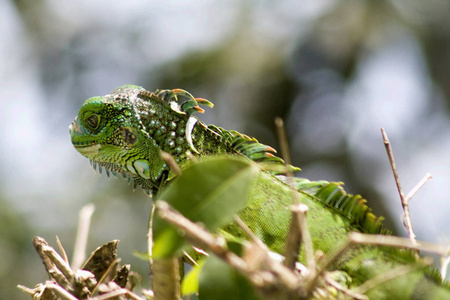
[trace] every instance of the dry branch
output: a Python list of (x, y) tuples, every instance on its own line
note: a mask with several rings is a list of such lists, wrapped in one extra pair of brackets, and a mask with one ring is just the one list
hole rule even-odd
[(396, 166), (392, 149), (390, 142), (384, 128), (381, 128), (381, 131), (384, 143), (394, 177), (396, 185), (398, 190), (402, 205), (405, 219), (405, 225), (409, 235), (409, 237), (412, 241), (416, 241), (416, 237), (413, 231), (408, 202), (405, 197), (400, 184), (400, 180), (398, 175)]

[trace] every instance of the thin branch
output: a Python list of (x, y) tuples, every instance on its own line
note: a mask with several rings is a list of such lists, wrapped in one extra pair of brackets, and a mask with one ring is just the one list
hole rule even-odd
[(290, 207), (294, 214), (293, 218), (294, 217), (300, 233), (301, 241), (304, 245), (305, 256), (308, 272), (306, 279), (306, 289), (305, 287), (306, 297), (309, 298), (314, 289), (317, 285), (317, 281), (321, 274), (317, 273), (317, 268), (311, 236), (307, 225), (306, 218), (306, 214), (308, 210), (308, 206), (304, 204), (296, 204)]
[[(282, 264), (271, 256), (271, 252), (267, 245), (260, 240), (240, 217), (236, 216), (235, 215), (234, 219), (237, 223), (250, 237), (254, 243), (261, 251), (256, 251), (262, 254), (262, 258), (272, 271), (277, 274), (282, 281), (291, 291), (297, 289), (295, 288), (299, 286), (299, 282), (293, 280), (292, 275), (292, 269), (283, 264)], [(257, 256), (253, 249), (248, 250), (253, 256)], [(249, 270), (252, 270), (252, 264), (248, 263), (248, 259), (247, 262), (249, 266)]]
[(174, 173), (176, 176), (180, 176), (182, 173), (180, 168), (172, 155), (164, 151), (161, 151), (160, 156), (161, 154), (161, 157), (169, 167)]
[(234, 220), (240, 227), (250, 238), (250, 239), (262, 249), (268, 252), (270, 251), (266, 244), (263, 243), (261, 239), (257, 236), (239, 216), (236, 215), (232, 218), (234, 218)]
[(156, 207), (155, 203), (153, 202), (149, 218), (149, 227), (147, 237), (148, 254), (150, 266), (150, 268), (152, 267), (153, 259), (152, 259), (153, 239), (153, 223), (154, 215)]
[(34, 296), (36, 292), (35, 289), (32, 289), (25, 286), (19, 284), (18, 286), (17, 284), (17, 288), (18, 288), (24, 292), (30, 295), (30, 296)]
[(225, 260), (239, 270), (246, 272), (246, 264), (242, 259), (233, 253), (229, 252), (224, 248), (225, 242), (221, 239), (213, 237), (209, 232), (178, 213), (170, 209), (169, 204), (161, 199), (156, 204), (158, 211), (160, 217), (165, 220), (175, 225), (185, 233), (186, 238), (192, 241), (195, 246), (204, 249), (209, 249), (217, 256)]
[(343, 245), (336, 250), (328, 257), (326, 257), (325, 262), (321, 265), (320, 265), (318, 269), (308, 280), (307, 292), (310, 293), (313, 287), (314, 288), (315, 287), (318, 280), (331, 266), (334, 262), (340, 259), (340, 257), (350, 250), (353, 245), (349, 238)]
[[(438, 244), (429, 243), (420, 241), (413, 241), (407, 238), (403, 238), (394, 236), (382, 235), (365, 234), (357, 232), (350, 232), (348, 241), (338, 249), (330, 256), (326, 260), (317, 272), (315, 279), (319, 277), (323, 273), (344, 254), (356, 245), (376, 245), (389, 246), (401, 248), (406, 248), (434, 253), (444, 256), (449, 255), (450, 251), (450, 246), (445, 246)], [(417, 269), (431, 264), (431, 260), (423, 259), (421, 265), (417, 266), (402, 266), (393, 270), (392, 272), (384, 273), (369, 280), (361, 286), (357, 288), (354, 292), (361, 294), (374, 287), (389, 280), (413, 271)]]
[(325, 274), (324, 279), (326, 282), (326, 283), (340, 291), (353, 299), (362, 300), (367, 300), (370, 299), (366, 296), (355, 292), (346, 288), (337, 282), (329, 276), (330, 275)]
[(67, 291), (60, 286), (56, 284), (51, 283), (47, 283), (46, 286), (46, 288), (50, 289), (59, 299), (68, 300), (79, 300)]
[[(295, 270), (295, 265), (299, 252), (299, 247), (295, 253), (295, 261), (286, 262), (286, 256), (283, 263), (273, 258), (270, 250), (251, 230), (237, 215), (233, 218), (238, 224), (250, 237), (255, 244), (262, 252), (264, 256), (265, 262), (269, 265), (269, 269), (279, 277), (286, 288), (287, 286), (291, 291), (297, 289), (302, 290), (303, 285), (292, 278), (292, 271)], [(305, 214), (308, 208), (305, 204), (299, 204), (291, 207), (293, 214), (294, 223), (298, 224), (295, 234), (298, 236), (302, 234), (305, 235), (304, 230), (300, 229), (301, 227), (306, 228), (306, 219)], [(311, 275), (315, 270), (315, 262), (313, 257), (314, 269), (308, 270)], [(304, 216), (304, 221), (298, 220), (300, 215)], [(298, 247), (300, 246), (300, 242), (298, 239), (297, 242)], [(288, 239), (291, 234), (293, 232), (289, 232)], [(253, 255), (255, 251), (250, 250)], [(309, 241), (311, 240), (308, 231)], [(310, 246), (312, 252), (312, 242)]]
[(347, 252), (354, 246), (352, 242), (348, 237), (345, 241), (345, 242), (324, 258), (322, 257), (324, 260), (322, 264), (320, 264), (315, 276), (314, 280), (316, 281), (324, 272), (330, 268), (332, 264), (338, 260)]
[(56, 236), (56, 240), (59, 250), (60, 250), (62, 259), (68, 264), (69, 264), (69, 262), (68, 257), (64, 248), (62, 245), (62, 244), (58, 236)]
[(381, 128), (381, 131), (386, 150), (391, 166), (398, 191), (400, 196), (401, 202), (403, 208), (405, 219), (405, 225), (409, 235), (409, 237), (412, 241), (416, 241), (416, 237), (413, 231), (411, 220), (408, 203), (405, 198), (401, 187), (399, 178), (398, 174), (391, 145), (384, 128)]
[(50, 278), (52, 278), (60, 285), (65, 288), (69, 288), (70, 284), (68, 280), (64, 275), (55, 265), (55, 264), (49, 256), (48, 251), (52, 249), (56, 257), (58, 254), (48, 244), (43, 238), (37, 236), (33, 238), (33, 245), (41, 258), (42, 261)]
[(377, 245), (411, 249), (416, 250), (429, 252), (437, 254), (441, 256), (446, 256), (450, 254), (450, 245), (443, 245), (425, 242), (423, 241), (412, 241), (409, 239), (395, 236), (385, 235), (365, 234), (357, 232), (351, 232), (349, 236), (352, 243), (357, 244)]
[(198, 263), (185, 251), (183, 251), (183, 254), (184, 258), (188, 261), (186, 262), (193, 266), (198, 266)]
[(257, 286), (266, 288), (270, 285), (276, 285), (277, 278), (282, 283), (282, 287), (295, 292), (298, 288), (300, 283), (299, 279), (296, 274), (292, 272), (281, 264), (270, 258), (270, 255), (264, 251), (267, 255), (266, 263), (270, 267), (270, 271), (277, 275), (275, 277), (270, 274), (261, 270), (251, 270), (246, 261), (232, 252), (226, 249), (224, 239), (215, 237), (203, 228), (176, 212), (171, 210), (167, 202), (160, 200), (156, 204), (161, 218), (173, 224), (178, 228), (182, 230), (188, 240), (194, 245), (204, 249), (208, 249), (218, 257), (225, 261), (232, 267), (244, 274)]
[(432, 178), (431, 174), (427, 173), (423, 179), (417, 183), (415, 187), (409, 192), (405, 198), (405, 202), (409, 203), (409, 202), (411, 199), (424, 184)]
[(101, 277), (98, 281), (95, 286), (92, 290), (92, 294), (94, 294), (100, 285), (105, 279), (109, 274), (115, 265), (116, 267), (117, 265), (121, 260), (119, 257), (109, 264), (109, 265), (106, 271), (105, 270)]
[(69, 264), (64, 261), (61, 257), (52, 247), (48, 246), (42, 246), (42, 252), (51, 260), (54, 265), (54, 267), (60, 271), (64, 276), (67, 280), (71, 281), (74, 277), (74, 274)]
[(94, 204), (91, 203), (84, 206), (80, 211), (79, 215), (79, 219), (77, 233), (75, 241), (73, 257), (72, 258), (72, 263), (71, 265), (73, 270), (79, 269), (82, 265), (86, 257), (86, 248), (89, 231), (91, 218), (95, 208)]
[[(278, 139), (280, 147), (281, 156), (285, 162), (286, 166), (290, 165), (291, 164), (291, 160), (288, 142), (287, 136), (285, 128), (283, 119), (279, 117), (275, 117), (275, 125)], [(286, 168), (287, 174), (288, 176), (292, 177), (293, 175), (289, 168)]]
[(178, 258), (174, 257), (172, 258), (164, 258), (154, 259), (152, 267), (153, 279), (153, 288), (154, 296), (153, 300), (177, 300), (181, 298), (180, 285), (181, 280), (180, 277), (180, 271)]
[(144, 298), (140, 297), (131, 291), (130, 291), (126, 289), (118, 289), (120, 290), (115, 290), (101, 295), (90, 298), (92, 300), (99, 300), (116, 299), (120, 299), (116, 297), (124, 295), (128, 298), (135, 300), (144, 300)]
[(306, 215), (308, 208), (305, 204), (299, 204), (299, 199), (297, 190), (294, 184), (293, 173), (289, 167), (291, 160), (287, 136), (284, 121), (278, 117), (275, 120), (276, 129), (281, 151), (281, 155), (285, 162), (288, 180), (294, 204), (291, 208), (293, 213), (291, 227), (288, 233), (287, 240), (287, 244), (285, 248), (285, 265), (292, 269), (295, 265), (302, 241), (305, 245), (305, 255), (307, 262), (307, 266), (311, 274), (315, 274), (316, 268), (316, 263), (314, 259), (314, 253), (311, 236), (307, 226)]
[(396, 278), (412, 272), (425, 267), (426, 266), (431, 264), (431, 261), (429, 261), (424, 265), (403, 265), (395, 268), (387, 272), (383, 272), (370, 279), (366, 281), (362, 284), (354, 289), (352, 291), (360, 294), (364, 294), (369, 290), (374, 288), (384, 283)]
[(308, 210), (308, 206), (304, 204), (294, 204), (291, 208), (295, 214), (303, 242), (305, 246), (305, 254), (307, 266), (309, 270), (313, 273), (316, 269), (316, 263), (314, 257), (314, 253), (312, 240), (307, 224), (306, 219), (306, 215)]
[(152, 290), (144, 289), (142, 291), (143, 296), (145, 296), (147, 300), (150, 299), (150, 300), (154, 298), (154, 292)]
[(284, 249), (284, 259), (283, 264), (288, 268), (295, 271), (297, 260), (298, 262), (298, 256), (300, 252), (303, 237), (302, 235), (301, 226), (299, 222), (299, 218), (297, 217), (298, 211), (298, 205), (291, 205), (291, 220), (289, 230), (287, 235), (286, 242)]

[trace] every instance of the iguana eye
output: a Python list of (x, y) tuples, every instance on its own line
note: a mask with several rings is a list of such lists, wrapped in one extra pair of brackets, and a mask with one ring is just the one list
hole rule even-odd
[(92, 115), (85, 119), (85, 120), (89, 126), (90, 126), (95, 129), (98, 127), (99, 121), (99, 116), (95, 114)]

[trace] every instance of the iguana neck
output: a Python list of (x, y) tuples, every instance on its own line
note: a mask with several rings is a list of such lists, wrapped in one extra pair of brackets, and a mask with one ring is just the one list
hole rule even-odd
[[(219, 133), (210, 129), (210, 128), (195, 117), (187, 114), (180, 114), (173, 111), (169, 113), (164, 113), (170, 110), (167, 103), (155, 101), (141, 101), (137, 108), (138, 113), (142, 122), (143, 130), (147, 133), (149, 138), (153, 140), (160, 149), (172, 155), (177, 163), (181, 164), (188, 159), (188, 155), (198, 156), (211, 154), (230, 153), (237, 153), (230, 143)], [(146, 96), (158, 99), (154, 92)]]

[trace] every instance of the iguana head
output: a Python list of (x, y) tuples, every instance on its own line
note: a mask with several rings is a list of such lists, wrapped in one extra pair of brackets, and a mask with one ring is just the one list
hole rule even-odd
[[(178, 163), (185, 158), (187, 151), (196, 152), (191, 135), (197, 119), (191, 116), (194, 111), (203, 111), (198, 107), (198, 103), (211, 106), (212, 104), (203, 99), (195, 99), (188, 93), (182, 90), (165, 90), (152, 93), (138, 86), (130, 85), (124, 85), (105, 96), (89, 98), (82, 106), (73, 123), (69, 126), (72, 142), (77, 151), (90, 160), (94, 167), (105, 168), (107, 172), (119, 173), (143, 187), (145, 192), (156, 191), (169, 176), (169, 169), (161, 157), (160, 152), (164, 151), (173, 155)], [(189, 99), (179, 105), (177, 96), (183, 96)]]

